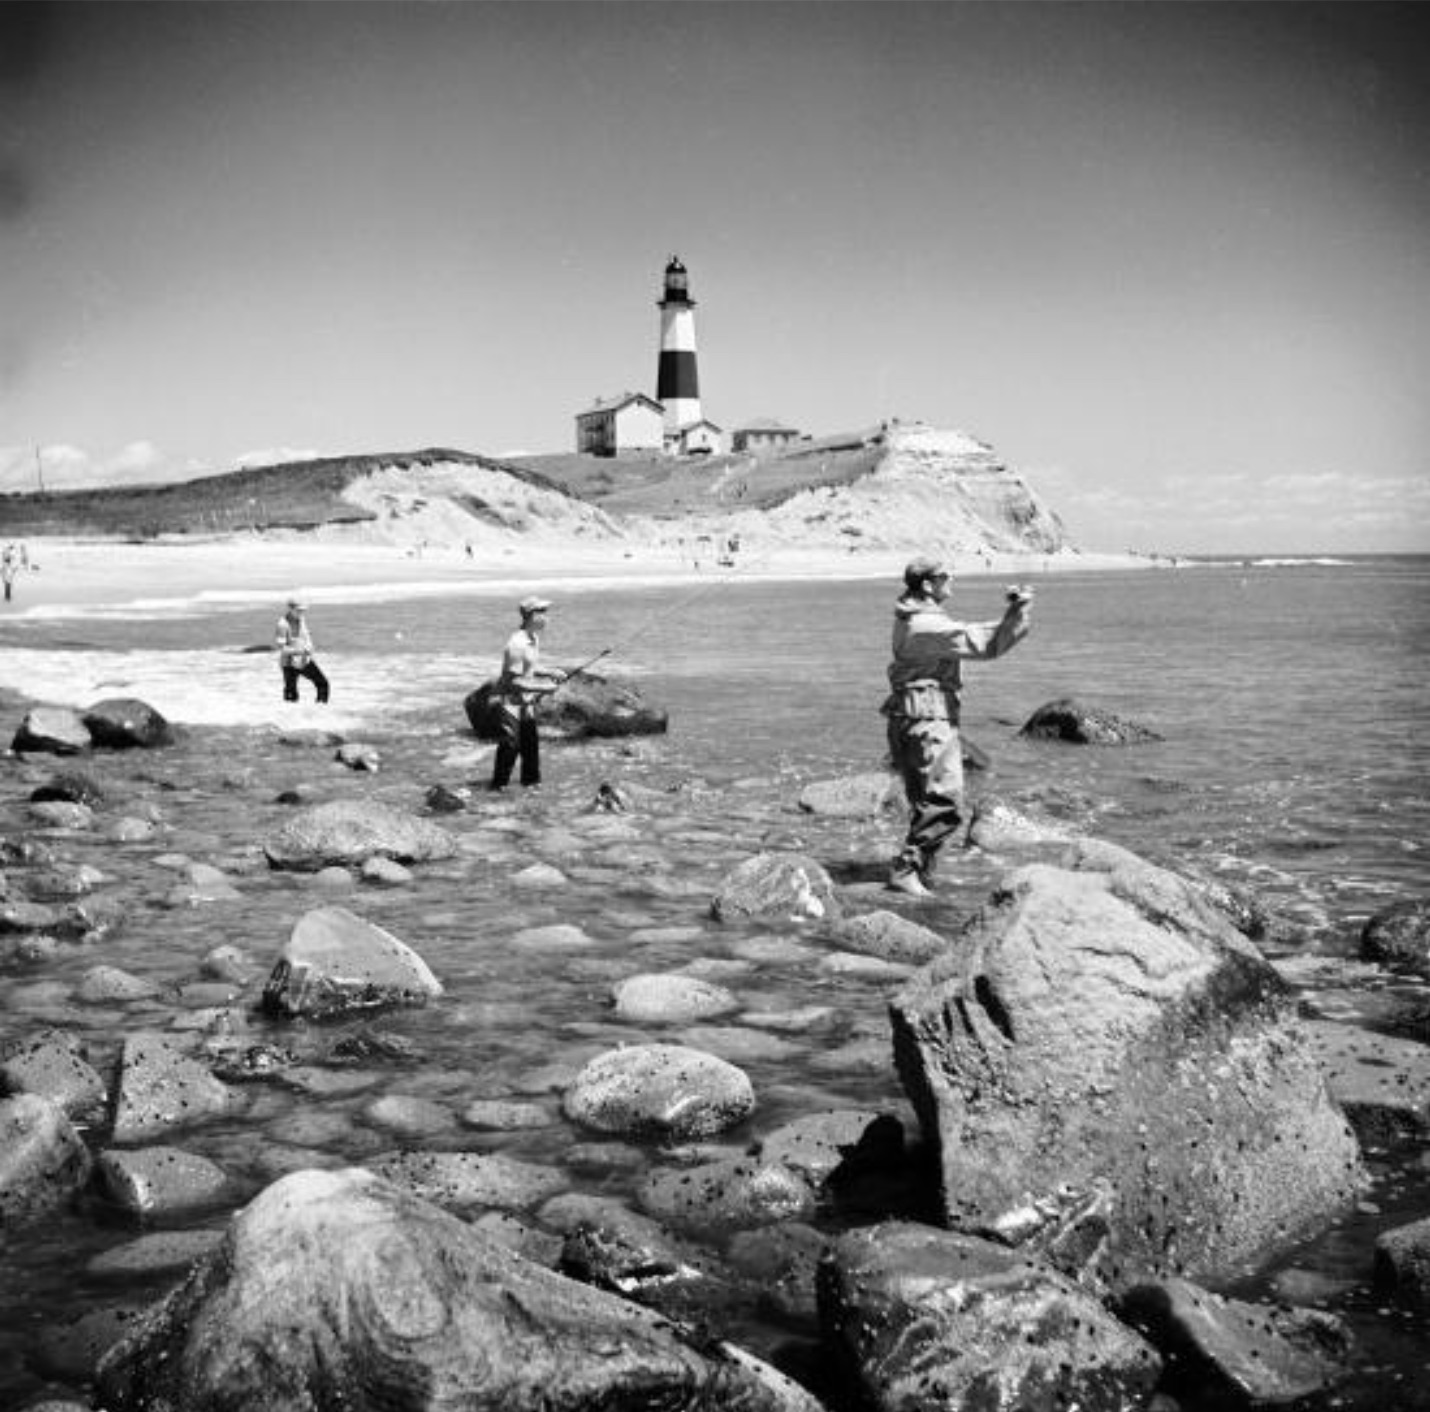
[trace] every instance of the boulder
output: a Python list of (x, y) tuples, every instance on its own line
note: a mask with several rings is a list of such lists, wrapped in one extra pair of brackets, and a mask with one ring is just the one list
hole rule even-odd
[(349, 769), (358, 772), (376, 773), (380, 771), (381, 763), (381, 753), (374, 745), (356, 742), (346, 742), (338, 747), (334, 759)]
[(631, 1046), (602, 1053), (585, 1065), (563, 1096), (563, 1108), (568, 1119), (598, 1131), (670, 1141), (684, 1141), (713, 1135), (739, 1123), (755, 1108), (755, 1096), (748, 1077), (732, 1064), (707, 1053), (680, 1045), (653, 1044)]
[(130, 1151), (112, 1149), (99, 1156), (98, 1181), (109, 1201), (130, 1215), (151, 1216), (169, 1215), (213, 1204), (227, 1193), (228, 1179), (222, 1168), (207, 1158), (175, 1147), (156, 1146)]
[(1133, 1287), (1120, 1302), (1118, 1313), (1160, 1351), (1166, 1361), (1166, 1390), (1186, 1392), (1221, 1409), (1252, 1409), (1299, 1406), (1329, 1390), (1345, 1376), (1350, 1343), (1344, 1324), (1332, 1314), (1311, 1310), (1290, 1310), (1218, 1296), (1183, 1279), (1168, 1279)]
[(184, 1054), (166, 1037), (151, 1032), (126, 1037), (122, 1050), (114, 1101), (113, 1138), (116, 1143), (134, 1143), (166, 1133), (174, 1128), (232, 1113), (244, 1106), (241, 1095), (213, 1075), (204, 1065)]
[(46, 1098), (59, 1106), (68, 1117), (89, 1116), (103, 1110), (107, 1097), (106, 1085), (98, 1072), (85, 1060), (82, 1042), (63, 1031), (50, 1029), (41, 1031), (8, 1046), (0, 1060), (0, 1092), (8, 1095), (33, 1094)]
[[(646, 705), (635, 689), (614, 683), (596, 674), (585, 672), (573, 677), (539, 707), (542, 734), (547, 737), (574, 740), (590, 738), (611, 738), (664, 733), (668, 727), (668, 714)], [(498, 739), (497, 709), (492, 700), (495, 678), (484, 683), (466, 697), (463, 705), (469, 722), (478, 738), (489, 741)]]
[(262, 1006), (269, 1013), (287, 1017), (327, 1018), (392, 1006), (420, 1006), (443, 993), (443, 987), (418, 954), (389, 932), (339, 906), (313, 909), (298, 920), (264, 988)]
[(872, 1408), (884, 1412), (918, 1412), (935, 1407), (963, 1412), (1028, 1412), (1076, 1407), (1081, 1412), (1120, 1412), (1144, 1405), (1160, 1373), (1161, 1361), (1150, 1345), (1108, 1313), (1092, 1295), (1055, 1270), (986, 1240), (909, 1223), (887, 1222), (838, 1237), (818, 1271), (818, 1304), (825, 1335), (839, 1349)]
[(1060, 698), (1038, 708), (1020, 729), (1019, 735), (1029, 738), (1055, 740), (1079, 744), (1120, 745), (1160, 741), (1163, 737), (1149, 728), (1121, 717), (1110, 711), (1069, 698)]
[(738, 998), (724, 987), (688, 975), (663, 973), (631, 976), (613, 986), (613, 1002), (617, 1017), (631, 1022), (659, 1024), (680, 1023), (733, 1013), (742, 1007)]
[(1430, 899), (1419, 898), (1400, 901), (1381, 910), (1367, 920), (1360, 935), (1360, 953), (1363, 958), (1407, 969), (1423, 977), (1430, 977)]
[(63, 800), (47, 800), (28, 804), (27, 815), (41, 827), (79, 831), (91, 829), (94, 824), (94, 813), (87, 805)]
[(855, 818), (871, 818), (886, 814), (899, 814), (903, 807), (903, 797), (899, 778), (895, 775), (881, 772), (864, 774), (811, 783), (804, 788), (797, 800), (799, 808), (808, 813), (832, 817)]
[(1327, 1087), (1289, 989), (1257, 951), (1184, 880), (1118, 849), (1087, 856), (1087, 872), (1032, 865), (1011, 873), (947, 951), (911, 980), (891, 1003), (896, 1065), (939, 1159), (946, 1224), (1052, 1249), (1081, 1269), (1089, 1262), (1115, 1286), (1162, 1273), (1223, 1274), (1326, 1221), (1351, 1201), (1365, 1178), (1354, 1135)]
[(0, 1233), (29, 1222), (67, 1201), (88, 1181), (92, 1165), (90, 1153), (59, 1105), (36, 1094), (21, 1094), (0, 1101)]
[(158, 711), (140, 700), (128, 698), (111, 698), (94, 704), (83, 714), (83, 721), (94, 747), (118, 750), (137, 748), (155, 748), (172, 744), (174, 737), (173, 729)]
[(25, 715), (11, 743), (11, 749), (17, 753), (45, 753), (64, 756), (78, 754), (91, 749), (91, 736), (80, 714), (67, 708), (51, 707), (35, 707)]
[(1374, 1255), (1374, 1276), (1376, 1288), (1390, 1295), (1400, 1304), (1423, 1315), (1430, 1312), (1430, 1217), (1383, 1232), (1376, 1240)]
[(1304, 1025), (1326, 1076), (1329, 1091), (1346, 1114), (1361, 1143), (1368, 1148), (1387, 1147), (1398, 1143), (1421, 1144), (1430, 1136), (1430, 1047), (1419, 1041), (1381, 1034), (1354, 1024), (1325, 1020), (1307, 1020)]
[(903, 1161), (905, 1150), (903, 1126), (893, 1114), (851, 1109), (843, 1109), (810, 1114), (797, 1118), (766, 1135), (755, 1148), (762, 1163), (782, 1165), (798, 1173), (816, 1191), (871, 1166), (893, 1166)]
[(829, 874), (812, 858), (797, 853), (763, 853), (742, 861), (722, 881), (711, 906), (711, 914), (718, 921), (732, 921), (746, 919), (834, 919), (840, 910)]
[(388, 1154), (368, 1162), (368, 1168), (391, 1183), (454, 1214), (465, 1216), (488, 1209), (523, 1210), (535, 1207), (566, 1187), (566, 1178), (551, 1168), (492, 1153), (464, 1152), (411, 1152)]
[(730, 1345), (695, 1339), (641, 1307), (534, 1265), (497, 1240), (363, 1170), (295, 1172), (268, 1187), (233, 1219), (223, 1245), (106, 1357), (99, 1368), (97, 1400), (112, 1412), (133, 1412), (165, 1406), (200, 1412), (242, 1407), (257, 1412), (312, 1412), (339, 1407), (363, 1412), (436, 1412), (440, 1408), (498, 1409), (542, 1407), (554, 1412), (657, 1405), (673, 1412), (719, 1407), (734, 1412), (819, 1412), (816, 1400), (782, 1375)]
[(376, 855), (408, 863), (448, 858), (456, 854), (457, 844), (453, 836), (430, 820), (415, 816), (376, 800), (337, 800), (301, 808), (267, 839), (263, 847), (271, 868), (314, 873), (332, 865), (355, 866)]
[(806, 1220), (815, 1213), (816, 1193), (803, 1176), (788, 1166), (746, 1158), (725, 1158), (691, 1167), (662, 1167), (654, 1169), (641, 1183), (636, 1196), (642, 1209), (666, 1225), (691, 1233), (723, 1236), (734, 1230), (765, 1226), (788, 1220)]

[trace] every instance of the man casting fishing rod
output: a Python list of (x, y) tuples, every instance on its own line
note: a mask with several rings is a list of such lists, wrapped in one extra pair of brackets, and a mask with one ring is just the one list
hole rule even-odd
[(963, 660), (990, 660), (1010, 650), (1028, 634), (1032, 590), (1022, 587), (1009, 590), (1005, 615), (999, 621), (973, 624), (954, 621), (943, 608), (950, 594), (951, 568), (935, 558), (917, 557), (904, 570), (905, 591), (894, 606), (893, 659), (887, 671), (892, 692), (883, 705), (891, 758), (902, 778), (910, 809), (910, 823), (904, 844), (892, 866), (888, 888), (908, 895), (928, 897), (940, 847), (958, 826), (964, 813), (962, 747), (959, 732)]
[(556, 691), (567, 679), (567, 673), (558, 668), (544, 668), (539, 665), (541, 637), (545, 630), (551, 601), (531, 595), (518, 604), (522, 624), (505, 643), (501, 667), (493, 695), (497, 707), (498, 743), (490, 789), (497, 792), (508, 787), (514, 766), (520, 761), (520, 784), (526, 788), (540, 784), (539, 740), (535, 709), (540, 699)]

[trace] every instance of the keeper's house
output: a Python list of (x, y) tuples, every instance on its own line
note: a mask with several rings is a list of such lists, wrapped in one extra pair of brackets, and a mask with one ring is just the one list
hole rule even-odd
[(732, 433), (732, 450), (756, 455), (777, 453), (798, 440), (800, 436), (798, 429), (784, 425), (772, 419), (764, 418), (753, 420), (734, 429)]
[(602, 456), (618, 456), (623, 453), (663, 451), (666, 437), (664, 409), (660, 403), (640, 392), (626, 392), (616, 396), (598, 400), (589, 408), (576, 414), (576, 448), (578, 452)]

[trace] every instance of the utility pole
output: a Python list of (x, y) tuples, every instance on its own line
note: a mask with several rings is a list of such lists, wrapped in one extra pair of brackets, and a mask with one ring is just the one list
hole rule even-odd
[(35, 453), (36, 466), (38, 486), (39, 493), (44, 494), (43, 472), (41, 448), (37, 444), (34, 449)]

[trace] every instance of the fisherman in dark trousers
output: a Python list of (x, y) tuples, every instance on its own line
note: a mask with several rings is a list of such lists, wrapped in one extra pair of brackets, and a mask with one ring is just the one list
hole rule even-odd
[(507, 641), (493, 698), (497, 708), (498, 742), (490, 788), (499, 792), (509, 784), (514, 765), (520, 760), (520, 783), (527, 787), (540, 785), (539, 741), (535, 708), (542, 697), (551, 694), (567, 679), (567, 674), (558, 668), (539, 667), (540, 640), (546, 626), (550, 601), (533, 595), (519, 603), (521, 625)]
[(1007, 607), (1001, 620), (978, 624), (954, 622), (944, 610), (952, 574), (947, 566), (932, 558), (916, 558), (904, 571), (905, 591), (895, 605), (892, 661), (887, 672), (892, 693), (883, 704), (891, 759), (901, 775), (911, 811), (906, 841), (892, 866), (888, 888), (908, 895), (928, 897), (939, 850), (961, 821), (964, 813), (962, 747), (959, 732), (963, 660), (987, 660), (1003, 655), (1027, 635), (1032, 592), (1025, 588), (1009, 590)]
[(319, 704), (327, 703), (329, 696), (329, 681), (315, 661), (313, 640), (306, 621), (306, 606), (297, 599), (289, 599), (284, 615), (278, 620), (275, 636), (283, 679), (283, 700), (290, 702), (298, 702), (298, 681), (301, 676), (313, 682)]

